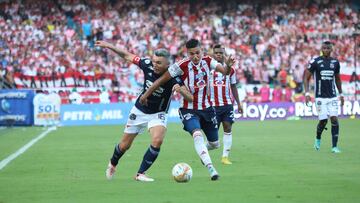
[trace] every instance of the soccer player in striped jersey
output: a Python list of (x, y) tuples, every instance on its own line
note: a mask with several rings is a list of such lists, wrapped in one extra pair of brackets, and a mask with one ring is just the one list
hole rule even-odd
[[(134, 180), (146, 182), (153, 181), (155, 180), (144, 174), (150, 168), (157, 158), (165, 135), (167, 123), (167, 113), (173, 90), (178, 92), (187, 100), (191, 101), (194, 98), (178, 76), (160, 86), (150, 95), (147, 107), (139, 103), (139, 99), (136, 100), (135, 106), (131, 109), (127, 123), (124, 132), (124, 134), (119, 144), (116, 145), (112, 156), (108, 164), (106, 171), (106, 176), (109, 180), (113, 178), (114, 173), (119, 160), (130, 147), (137, 135), (142, 133), (147, 128), (151, 136), (151, 143), (144, 155), (142, 162), (136, 175)], [(170, 53), (164, 49), (155, 50), (154, 55), (151, 60), (148, 58), (141, 58), (125, 50), (116, 47), (111, 44), (104, 41), (97, 41), (95, 45), (101, 47), (110, 49), (129, 62), (136, 64), (144, 72), (144, 80), (142, 93), (167, 70), (170, 64)]]
[(342, 107), (344, 103), (344, 98), (342, 94), (342, 91), (340, 75), (340, 64), (338, 60), (330, 56), (332, 51), (333, 46), (330, 41), (326, 41), (322, 43), (321, 52), (322, 50), (322, 56), (320, 56), (311, 60), (305, 73), (304, 86), (305, 90), (306, 102), (307, 105), (310, 101), (309, 86), (309, 82), (312, 75), (314, 75), (315, 90), (315, 104), (317, 108), (319, 122), (317, 126), (316, 135), (314, 146), (315, 150), (320, 150), (321, 135), (326, 126), (329, 116), (331, 123), (332, 145), (331, 151), (334, 153), (341, 153), (337, 145), (339, 135), (339, 131), (338, 112), (339, 109), (338, 98), (336, 94), (336, 88), (338, 89), (340, 102)]
[[(223, 75), (221, 72), (211, 71), (210, 78), (211, 86), (210, 84), (211, 96), (211, 100), (212, 104), (215, 108), (218, 125), (222, 124), (223, 128), (223, 151), (221, 163), (228, 165), (233, 163), (228, 159), (232, 144), (232, 125), (234, 121), (234, 111), (231, 93), (237, 104), (238, 109), (237, 109), (239, 113), (242, 113), (242, 107), (239, 98), (238, 92), (236, 86), (237, 82), (235, 74), (235, 69), (232, 67), (229, 75)], [(225, 56), (225, 49), (219, 44), (213, 45), (213, 56), (219, 63), (224, 64)], [(211, 150), (211, 145), (208, 145), (208, 149)]]
[(207, 168), (210, 174), (212, 180), (218, 180), (219, 175), (214, 166), (209, 155), (204, 139), (202, 131), (204, 132), (210, 146), (217, 149), (220, 145), (218, 139), (218, 128), (215, 111), (211, 104), (209, 88), (209, 79), (211, 70), (215, 70), (220, 72), (225, 75), (229, 75), (231, 66), (236, 62), (230, 55), (225, 62), (226, 66), (225, 67), (209, 56), (203, 56), (199, 40), (194, 39), (190, 39), (186, 44), (188, 58), (176, 63), (169, 67), (168, 71), (164, 73), (162, 77), (153, 83), (153, 84), (140, 98), (141, 103), (146, 104), (148, 96), (162, 84), (173, 78), (180, 76), (186, 87), (188, 87), (194, 98), (191, 103), (183, 98), (179, 112), (185, 131), (189, 132), (192, 136), (194, 141), (195, 149), (202, 162)]

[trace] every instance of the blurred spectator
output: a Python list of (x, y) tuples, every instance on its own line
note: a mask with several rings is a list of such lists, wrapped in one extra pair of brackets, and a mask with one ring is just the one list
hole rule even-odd
[(280, 102), (282, 101), (283, 93), (281, 88), (282, 87), (278, 85), (273, 89), (272, 96), (272, 102)]
[(83, 102), (82, 96), (77, 92), (76, 88), (73, 88), (73, 89), (69, 96), (69, 100), (71, 104), (82, 104)]
[(260, 93), (261, 98), (261, 102), (270, 102), (270, 89), (268, 85), (264, 83), (263, 82), (262, 86), (259, 91)]

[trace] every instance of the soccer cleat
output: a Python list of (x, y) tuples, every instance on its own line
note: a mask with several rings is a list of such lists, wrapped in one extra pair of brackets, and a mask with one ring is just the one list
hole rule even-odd
[(331, 151), (333, 153), (341, 153), (341, 152), (338, 147), (333, 147)]
[(314, 147), (316, 151), (317, 149), (317, 151), (321, 149), (320, 148), (321, 140), (319, 139), (315, 139)]
[(220, 176), (219, 175), (215, 169), (214, 167), (211, 167), (209, 170), (212, 182), (213, 181), (218, 180)]
[(106, 170), (106, 178), (109, 180), (111, 180), (113, 177), (115, 173), (116, 169), (116, 167), (111, 164), (111, 163), (110, 161)]
[(221, 162), (222, 163), (226, 165), (231, 165), (232, 163), (229, 159), (228, 157), (222, 157)]
[(149, 177), (144, 174), (138, 173), (135, 177), (134, 179), (137, 181), (146, 182), (153, 182), (154, 180), (154, 179)]

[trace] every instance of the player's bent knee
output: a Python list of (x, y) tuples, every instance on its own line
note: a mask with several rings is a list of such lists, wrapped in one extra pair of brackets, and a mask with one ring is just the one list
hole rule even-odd
[(208, 142), (208, 148), (209, 150), (216, 149), (220, 147), (220, 145), (219, 141), (214, 141), (216, 142)]
[(336, 119), (331, 119), (331, 125), (334, 126), (338, 126), (339, 125), (338, 120), (339, 119), (334, 118)]
[(162, 145), (163, 141), (163, 139), (159, 137), (152, 140), (152, 146), (156, 147), (157, 148), (158, 148)]
[(320, 122), (319, 122), (321, 126), (325, 127), (328, 121), (327, 119), (322, 119), (324, 120), (320, 120)]
[(126, 142), (122, 142), (119, 144), (121, 151), (125, 152), (126, 151), (131, 147), (131, 143)]
[(200, 130), (199, 129), (195, 129), (192, 133), (193, 138), (194, 137), (198, 136), (202, 136), (202, 134)]

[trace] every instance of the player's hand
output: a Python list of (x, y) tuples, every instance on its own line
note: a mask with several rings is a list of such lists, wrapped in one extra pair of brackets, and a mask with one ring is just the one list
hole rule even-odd
[(344, 104), (344, 96), (340, 96), (340, 105), (343, 106)]
[(145, 95), (141, 95), (139, 99), (139, 103), (142, 105), (147, 106), (148, 105), (147, 102), (147, 98), (145, 97), (143, 96)]
[(180, 93), (181, 88), (179, 84), (175, 84), (173, 87), (173, 91)]
[(225, 63), (229, 69), (231, 67), (235, 64), (235, 58), (232, 57), (232, 55), (229, 55), (226, 60)]
[(243, 109), (241, 104), (238, 104), (238, 113), (242, 114), (243, 113)]
[(112, 45), (111, 44), (105, 41), (104, 41), (99, 40), (95, 42), (95, 46), (98, 46), (104, 48), (108, 48)]

